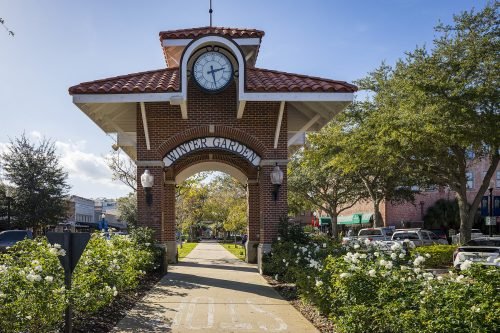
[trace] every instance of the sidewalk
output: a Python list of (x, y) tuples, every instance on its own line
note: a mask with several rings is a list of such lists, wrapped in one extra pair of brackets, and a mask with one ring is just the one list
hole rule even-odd
[(258, 273), (255, 265), (247, 264), (237, 259), (217, 243), (202, 242), (179, 264), (169, 266), (169, 272), (151, 291), (115, 328), (113, 332), (214, 332), (319, 332), (297, 310), (275, 292)]

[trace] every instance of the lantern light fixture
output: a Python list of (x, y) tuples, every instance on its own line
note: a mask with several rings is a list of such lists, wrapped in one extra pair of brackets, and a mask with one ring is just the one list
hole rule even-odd
[(141, 176), (141, 184), (144, 189), (146, 196), (146, 202), (148, 206), (151, 206), (153, 198), (152, 195), (152, 189), (154, 182), (154, 177), (147, 168)]
[(273, 197), (273, 200), (276, 201), (278, 197), (279, 189), (283, 181), (283, 172), (280, 168), (276, 162), (276, 164), (271, 174), (271, 182), (273, 185), (273, 189), (272, 193)]

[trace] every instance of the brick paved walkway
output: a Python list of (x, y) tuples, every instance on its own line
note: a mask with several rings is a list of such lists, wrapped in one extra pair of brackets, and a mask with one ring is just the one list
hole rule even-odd
[(219, 244), (210, 242), (202, 242), (179, 264), (169, 266), (169, 272), (151, 291), (115, 328), (112, 332), (242, 332), (319, 332), (296, 309), (278, 295), (257, 272), (256, 265), (247, 264), (237, 259)]

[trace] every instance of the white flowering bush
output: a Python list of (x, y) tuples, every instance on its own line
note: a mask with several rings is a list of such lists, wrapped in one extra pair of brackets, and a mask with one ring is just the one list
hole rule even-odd
[(139, 227), (128, 236), (112, 235), (108, 238), (99, 233), (93, 234), (73, 274), (73, 282), (71, 291), (67, 291), (64, 286), (64, 273), (58, 257), (66, 254), (59, 244), (50, 245), (45, 239), (27, 240), (19, 242), (6, 253), (0, 255), (0, 333), (18, 332), (47, 332), (56, 331), (62, 324), (64, 311), (69, 298), (71, 297), (76, 311), (82, 313), (94, 312), (111, 303), (120, 292), (136, 288), (140, 278), (157, 267), (158, 252), (155, 247), (151, 230)]
[(46, 240), (23, 240), (12, 247), (9, 252), (0, 255), (0, 332), (47, 332), (56, 329), (61, 321), (66, 303), (66, 295), (64, 287), (64, 273), (57, 256), (66, 254), (59, 248), (50, 246)]
[(286, 219), (280, 224), (279, 235), (278, 239), (272, 244), (272, 251), (263, 257), (263, 263), (264, 273), (275, 277), (276, 280), (291, 282), (296, 282), (300, 287), (305, 292), (315, 285), (315, 277), (322, 267), (324, 260), (329, 254), (336, 253), (340, 253), (341, 249), (340, 245), (333, 242), (328, 237), (320, 236), (309, 236), (305, 234), (301, 226), (296, 226), (290, 225)]
[(155, 268), (155, 252), (151, 232), (148, 237), (144, 238), (145, 229), (143, 228), (128, 235), (112, 235), (108, 238), (104, 234), (94, 233), (74, 272), (72, 291), (76, 311), (85, 312), (94, 312), (109, 304), (120, 291), (135, 289), (141, 277)]
[[(459, 274), (452, 271), (448, 274), (437, 276), (425, 269), (427, 261), (433, 259), (429, 253), (419, 253), (410, 242), (387, 244), (365, 240), (351, 242), (341, 251), (333, 252), (321, 260), (305, 253), (320, 253), (314, 241), (307, 245), (291, 246), (299, 249), (299, 253), (306, 249), (298, 262), (293, 275), (299, 291), (304, 298), (317, 305), (322, 312), (330, 316), (334, 322), (338, 332), (494, 332), (500, 331), (500, 270), (496, 267), (485, 268), (467, 261), (463, 263)], [(289, 251), (287, 262), (293, 262), (294, 251)], [(284, 245), (277, 243), (278, 248)]]

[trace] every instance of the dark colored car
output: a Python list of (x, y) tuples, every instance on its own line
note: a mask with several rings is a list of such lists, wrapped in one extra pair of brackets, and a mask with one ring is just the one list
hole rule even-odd
[(13, 246), (14, 244), (27, 238), (29, 239), (33, 239), (33, 236), (31, 231), (27, 230), (8, 230), (6, 231), (0, 232), (0, 252), (4, 252), (8, 249), (6, 248)]
[(434, 234), (438, 236), (438, 238), (446, 240), (449, 244), (450, 243), (450, 239), (449, 239), (447, 231), (442, 229), (430, 229), (428, 230), (434, 233)]

